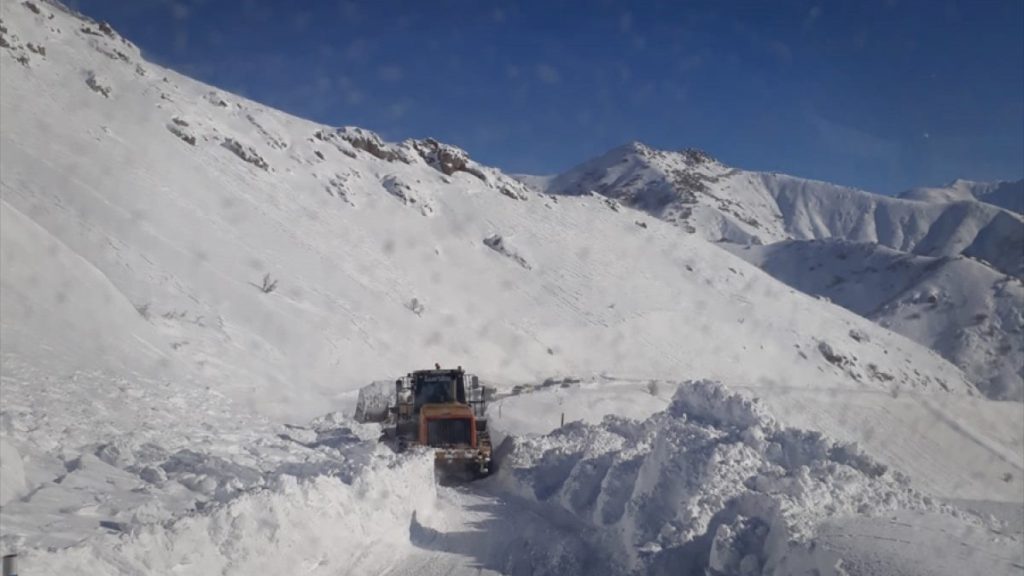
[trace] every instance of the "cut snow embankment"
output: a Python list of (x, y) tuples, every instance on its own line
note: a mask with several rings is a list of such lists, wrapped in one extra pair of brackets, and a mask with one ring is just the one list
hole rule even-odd
[[(704, 381), (681, 384), (668, 409), (641, 422), (609, 415), (599, 424), (570, 423), (546, 436), (513, 438), (501, 468), (500, 481), (522, 496), (572, 514), (597, 530), (605, 544), (614, 550), (623, 568), (655, 573), (670, 568), (717, 574), (788, 574), (816, 570), (821, 574), (842, 574), (842, 562), (857, 562), (877, 552), (828, 545), (837, 541), (836, 527), (852, 522), (885, 524), (894, 511), (902, 511), (926, 524), (936, 517), (944, 518), (951, 538), (970, 530), (985, 532), (979, 520), (913, 489), (908, 478), (865, 455), (853, 445), (835, 443), (820, 433), (783, 427), (758, 403), (717, 384)], [(1011, 563), (1020, 561), (1013, 551), (1020, 543), (992, 534), (985, 539), (1000, 551), (983, 557), (999, 573), (1011, 573)], [(878, 566), (901, 567), (908, 559), (891, 550), (877, 557)], [(953, 562), (944, 568), (952, 575), (971, 568), (973, 564)], [(829, 538), (818, 537), (823, 522), (829, 522)]]
[[(286, 441), (272, 437), (238, 449), (242, 454), (227, 458), (184, 449), (148, 466), (109, 464), (92, 455), (82, 455), (63, 480), (45, 485), (21, 506), (5, 510), (5, 531), (21, 532), (42, 516), (79, 530), (79, 543), (52, 550), (5, 541), (6, 551), (22, 548), (22, 566), (27, 574), (169, 574), (181, 571), (197, 574), (324, 574), (359, 573), (353, 566), (366, 546), (408, 542), (408, 525), (415, 511), (428, 512), (434, 505), (433, 459), (425, 453), (397, 457), (390, 451), (359, 440), (342, 422), (329, 418), (319, 423), (319, 429), (292, 429), (297, 437)], [(93, 504), (70, 512), (43, 509), (49, 501), (75, 505), (73, 491), (91, 494)], [(171, 513), (165, 508), (179, 500), (188, 500), (194, 507)], [(120, 510), (128, 513), (122, 519), (112, 520)], [(274, 461), (270, 471), (258, 467)], [(249, 467), (239, 462), (258, 461)]]

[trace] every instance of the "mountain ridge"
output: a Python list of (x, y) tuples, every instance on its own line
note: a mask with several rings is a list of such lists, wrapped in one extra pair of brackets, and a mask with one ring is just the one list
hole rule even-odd
[(875, 242), (899, 250), (926, 256), (951, 256), (963, 253), (984, 260), (1000, 271), (1020, 276), (1024, 271), (1024, 256), (1012, 248), (1024, 244), (1024, 218), (1007, 210), (982, 202), (931, 202), (887, 196), (817, 180), (771, 172), (753, 172), (730, 167), (697, 150), (659, 151), (635, 141), (616, 148), (554, 177), (545, 191), (565, 195), (578, 195), (594, 191), (674, 223), (690, 233), (697, 233), (712, 241), (764, 244), (788, 239), (803, 240), (836, 237), (857, 242)]

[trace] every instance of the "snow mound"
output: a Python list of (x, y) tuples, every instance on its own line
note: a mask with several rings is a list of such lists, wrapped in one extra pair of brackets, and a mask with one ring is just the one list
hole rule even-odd
[(714, 381), (692, 381), (681, 384), (668, 408), (643, 422), (608, 415), (599, 426), (573, 422), (546, 436), (515, 439), (502, 468), (502, 480), (527, 499), (553, 505), (580, 518), (598, 531), (627, 570), (653, 571), (670, 566), (699, 573), (708, 568), (714, 573), (784, 574), (811, 566), (828, 575), (836, 559), (814, 549), (815, 527), (824, 520), (851, 515), (874, 516), (900, 509), (958, 514), (910, 488), (908, 479), (862, 454), (855, 445), (835, 443), (820, 433), (783, 427), (756, 401), (731, 392)]
[(26, 492), (26, 481), (22, 459), (17, 449), (4, 438), (0, 437), (0, 506), (21, 496)]
[(360, 550), (371, 544), (407, 538), (409, 519), (418, 508), (431, 507), (436, 494), (433, 479), (433, 461), (424, 453), (409, 458), (376, 460), (349, 485), (327, 475), (307, 478), (281, 474), (268, 487), (242, 495), (201, 515), (186, 516), (166, 525), (148, 525), (125, 535), (112, 535), (51, 553), (33, 552), (21, 558), (27, 573), (50, 574), (169, 574), (181, 571), (197, 574), (336, 574), (347, 569)]

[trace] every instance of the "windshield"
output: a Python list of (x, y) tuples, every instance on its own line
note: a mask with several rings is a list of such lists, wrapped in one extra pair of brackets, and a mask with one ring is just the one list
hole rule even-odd
[(428, 376), (417, 376), (414, 381), (415, 395), (415, 404), (417, 411), (423, 404), (431, 404), (450, 403), (455, 401), (452, 392), (456, 378), (446, 375), (430, 375)]

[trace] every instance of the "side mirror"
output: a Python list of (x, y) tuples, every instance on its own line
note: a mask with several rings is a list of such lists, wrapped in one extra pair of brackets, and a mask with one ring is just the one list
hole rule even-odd
[(472, 387), (475, 388), (479, 387), (479, 380), (477, 376), (473, 375), (471, 378)]

